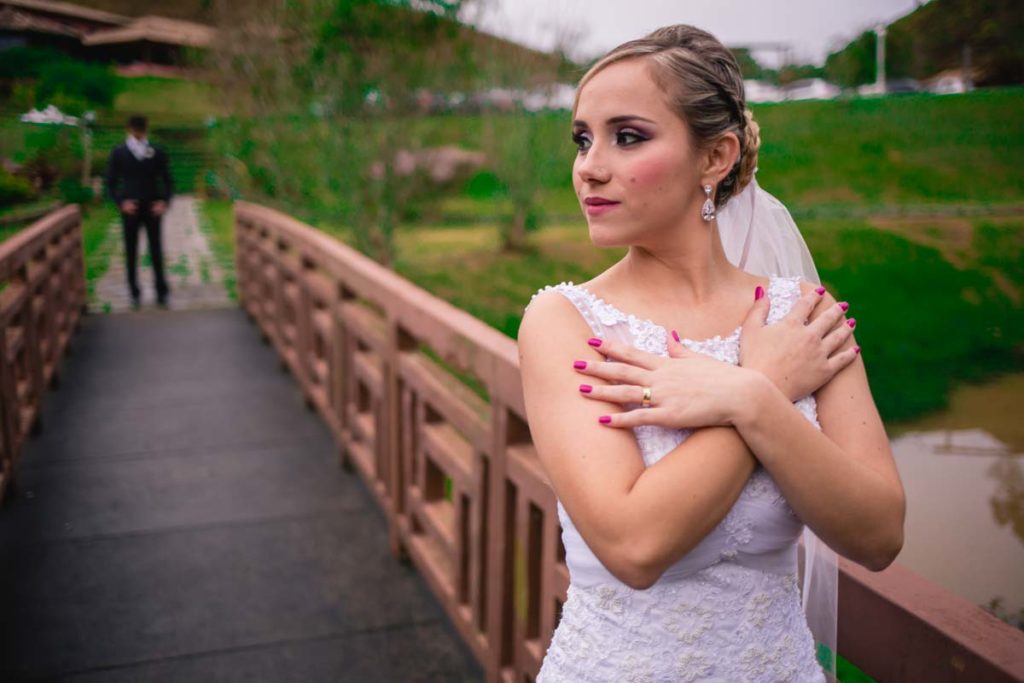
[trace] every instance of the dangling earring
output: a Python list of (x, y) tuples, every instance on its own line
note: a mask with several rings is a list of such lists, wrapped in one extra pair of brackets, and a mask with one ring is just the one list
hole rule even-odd
[(715, 207), (711, 198), (712, 186), (706, 183), (703, 187), (706, 197), (705, 202), (703, 203), (701, 215), (705, 221), (712, 221), (715, 217)]

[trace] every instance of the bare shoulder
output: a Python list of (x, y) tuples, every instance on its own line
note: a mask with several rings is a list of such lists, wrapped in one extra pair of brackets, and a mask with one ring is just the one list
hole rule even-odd
[(540, 348), (552, 349), (556, 343), (569, 339), (586, 340), (591, 334), (589, 327), (571, 300), (564, 294), (552, 286), (535, 294), (525, 309), (517, 335), (519, 346), (520, 360)]

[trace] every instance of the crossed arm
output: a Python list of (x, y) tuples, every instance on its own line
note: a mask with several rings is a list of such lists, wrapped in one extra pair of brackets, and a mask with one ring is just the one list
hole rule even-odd
[(646, 588), (709, 533), (733, 506), (759, 459), (767, 467), (796, 513), (836, 550), (870, 568), (879, 570), (891, 562), (902, 543), (903, 496), (883, 431), (868, 390), (861, 360), (857, 359), (817, 393), (819, 422), (842, 446), (811, 425), (779, 390), (757, 371), (735, 368), (721, 374), (722, 390), (736, 396), (738, 408), (728, 424), (700, 428), (654, 466), (645, 468), (632, 432), (598, 424), (598, 415), (619, 412), (613, 404), (573, 397), (581, 377), (571, 364), (584, 354), (582, 341), (591, 333), (570, 302), (555, 291), (535, 298), (522, 321), (519, 338), (522, 377), (529, 421), (538, 451), (556, 492), (591, 549), (612, 573), (631, 587)]

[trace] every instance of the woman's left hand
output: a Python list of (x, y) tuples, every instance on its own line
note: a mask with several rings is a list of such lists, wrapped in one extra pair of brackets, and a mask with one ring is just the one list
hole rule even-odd
[[(625, 412), (613, 412), (600, 418), (601, 423), (613, 427), (632, 427), (640, 425), (651, 425), (679, 429), (731, 424), (737, 407), (744, 396), (750, 371), (692, 351), (673, 339), (668, 340), (669, 357), (654, 355), (616, 341), (593, 338), (588, 343), (610, 361), (576, 361), (574, 366), (578, 373), (608, 382), (604, 384), (585, 382), (579, 386), (580, 395), (591, 400), (605, 401), (622, 407)], [(631, 404), (642, 405), (645, 386), (650, 390), (650, 406), (624, 410)]]

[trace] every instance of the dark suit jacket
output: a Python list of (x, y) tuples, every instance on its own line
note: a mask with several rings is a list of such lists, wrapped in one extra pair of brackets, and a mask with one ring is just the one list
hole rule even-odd
[(152, 145), (154, 151), (153, 156), (139, 160), (130, 152), (126, 143), (122, 142), (111, 152), (108, 162), (106, 174), (106, 194), (117, 204), (126, 199), (132, 199), (144, 203), (160, 200), (169, 202), (173, 193), (173, 181), (170, 173), (167, 154), (162, 148)]

